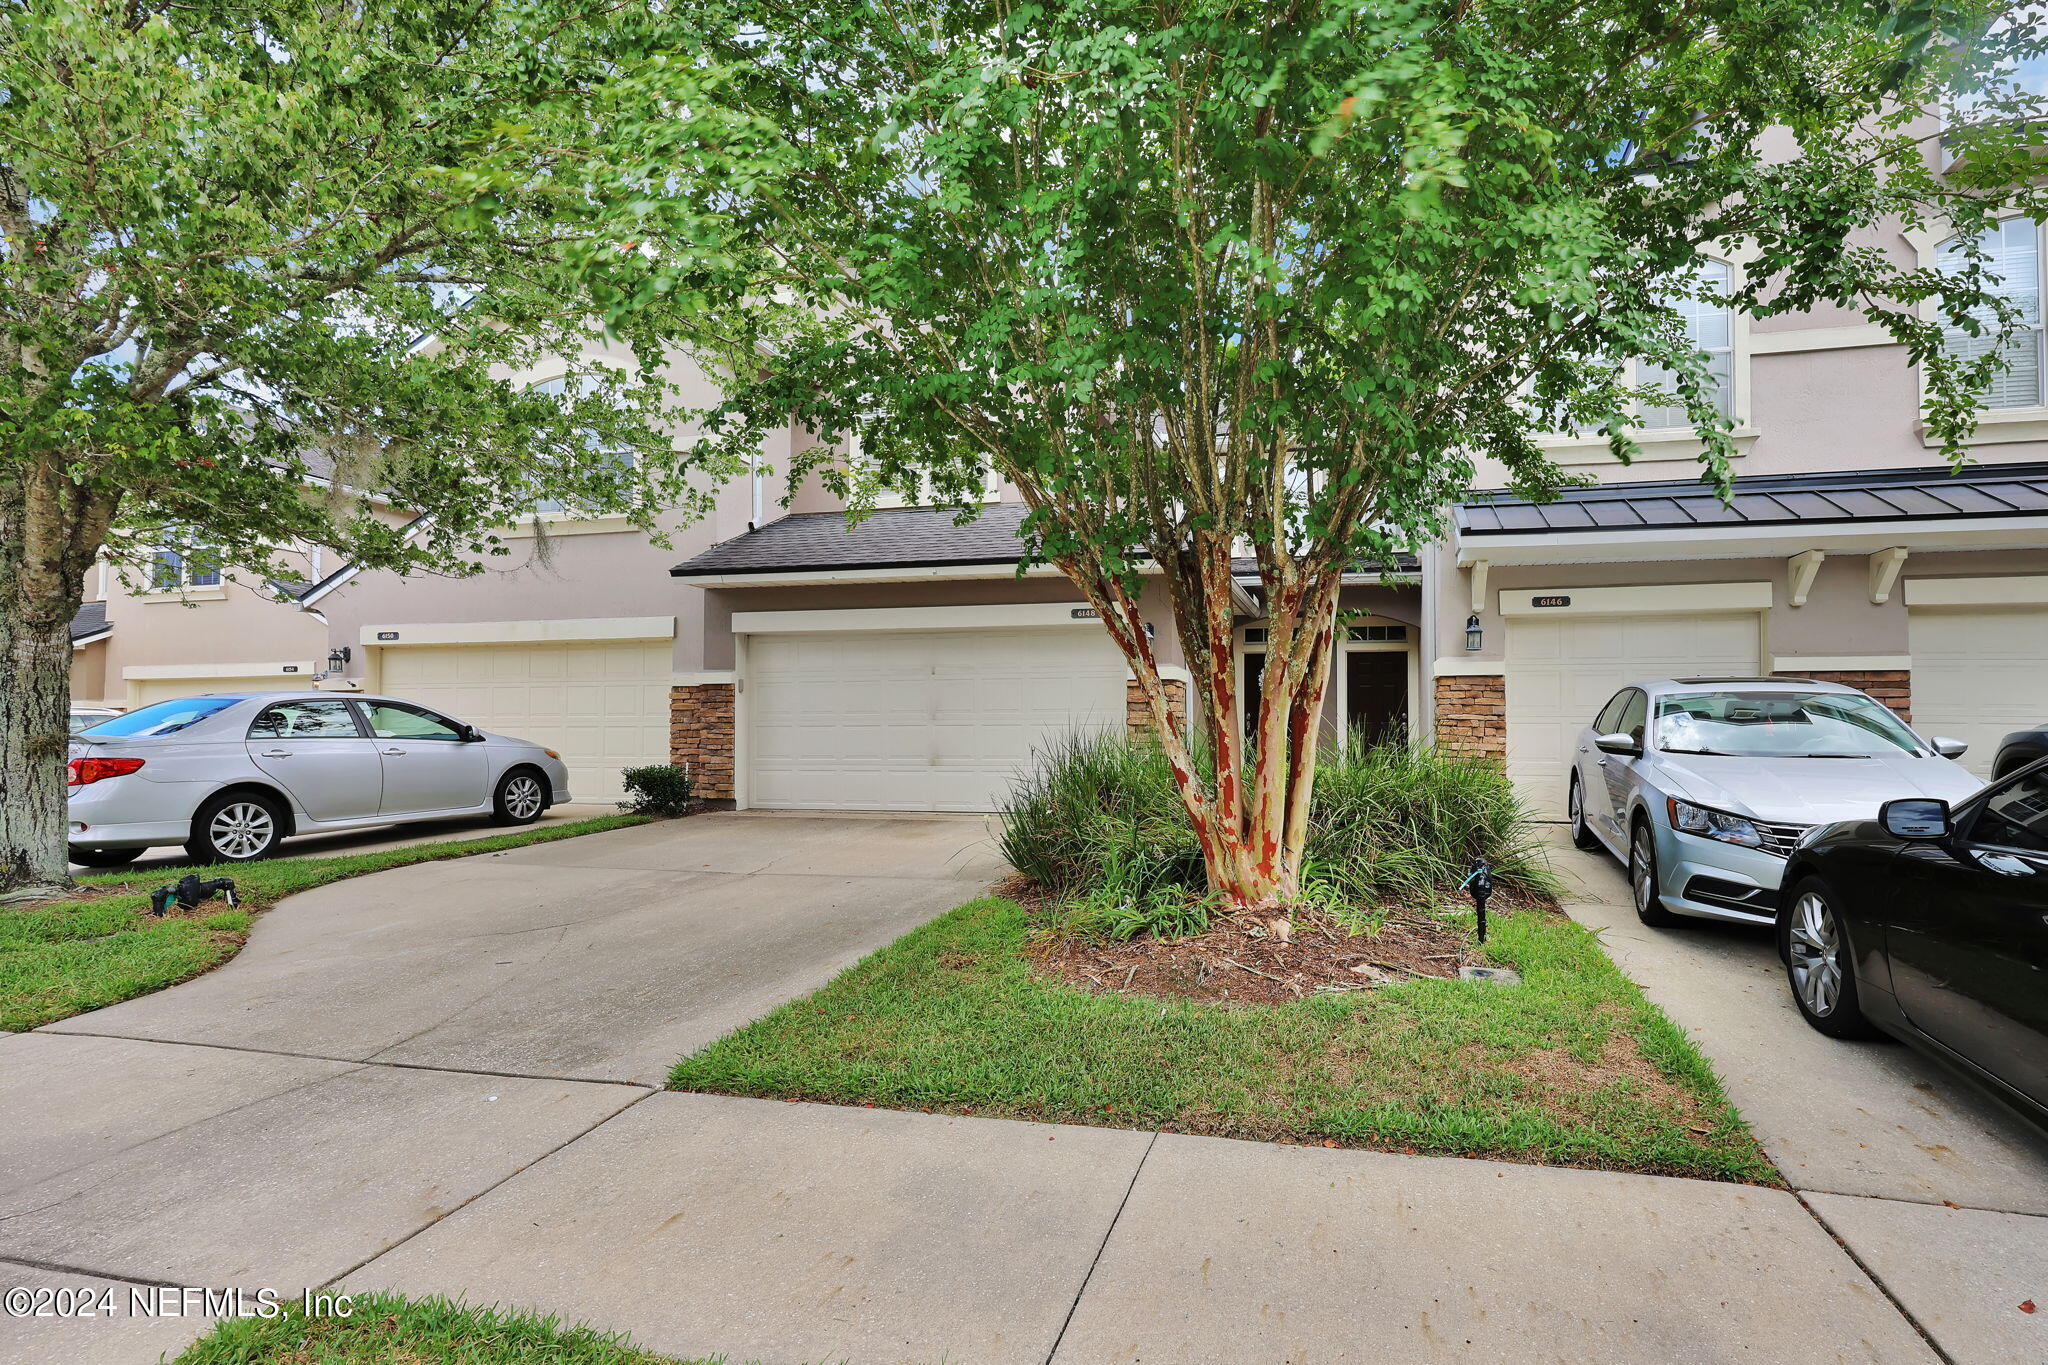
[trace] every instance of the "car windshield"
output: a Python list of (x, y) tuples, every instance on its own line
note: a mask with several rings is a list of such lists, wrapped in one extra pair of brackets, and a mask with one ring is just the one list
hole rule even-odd
[(1669, 694), (1656, 698), (1654, 745), (1663, 752), (1752, 757), (1860, 757), (1901, 751), (1918, 756), (1928, 753), (1916, 736), (1885, 705), (1858, 693), (1717, 690)]
[(82, 735), (97, 737), (155, 737), (177, 732), (242, 700), (240, 696), (199, 696), (155, 703), (128, 713), (108, 718), (81, 731)]

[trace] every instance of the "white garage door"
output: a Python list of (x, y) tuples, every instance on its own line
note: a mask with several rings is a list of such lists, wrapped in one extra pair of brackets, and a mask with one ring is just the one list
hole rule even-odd
[(128, 684), (128, 707), (133, 709), (161, 701), (208, 694), (225, 694), (242, 695), (310, 687), (309, 674), (250, 678), (159, 678), (130, 680)]
[(669, 692), (673, 668), (671, 642), (662, 640), (567, 644), (522, 644), (388, 648), (382, 651), (379, 689), (388, 695), (413, 700), (494, 733), (535, 741), (560, 752), (569, 768), (571, 791), (577, 801), (616, 801), (622, 793), (621, 768), (669, 762)]
[(2006, 734), (2048, 723), (2048, 607), (1974, 610), (1916, 610), (1910, 613), (1911, 707), (1913, 725), (1922, 735), (1951, 737), (1967, 741), (1971, 747), (1961, 762), (1977, 775), (1989, 778), (1998, 745)]
[(1563, 818), (1570, 758), (1577, 736), (1615, 692), (1629, 683), (1660, 678), (1721, 674), (1756, 675), (1760, 666), (1761, 617), (1755, 613), (1686, 616), (1569, 617), (1511, 620), (1507, 640), (1507, 772), (1532, 808), (1542, 817)]
[(1119, 727), (1124, 723), (1126, 668), (1120, 652), (1096, 629), (1056, 628), (760, 635), (748, 641), (747, 683), (749, 804), (769, 808), (985, 811), (995, 809), (1038, 742), (1071, 729)]

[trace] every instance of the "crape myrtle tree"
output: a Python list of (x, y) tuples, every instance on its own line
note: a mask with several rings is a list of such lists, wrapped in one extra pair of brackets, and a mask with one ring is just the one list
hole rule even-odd
[[(621, 133), (610, 99), (690, 105), (697, 74), (649, 62), (630, 80), (614, 79), (657, 30), (660, 15), (642, 6), (374, 0), (38, 0), (0, 6), (0, 891), (64, 885), (68, 628), (95, 560), (131, 561), (166, 543), (259, 583), (289, 547), (322, 546), (365, 567), (473, 572), (504, 548), (491, 532), (546, 499), (608, 512), (695, 505), (671, 452), (654, 363), (678, 328), (669, 275), (650, 276), (629, 203), (601, 207), (589, 191), (652, 155), (675, 177), (688, 174), (717, 112), (704, 110), (681, 141), (656, 124)], [(638, 362), (609, 368), (576, 360), (602, 330), (592, 318), (591, 283), (602, 303), (635, 305), (616, 325)], [(527, 393), (507, 377), (550, 353), (570, 356), (575, 380), (560, 394)], [(523, 173), (515, 190), (465, 170), (516, 140)], [(730, 159), (746, 141), (735, 124), (711, 138)], [(672, 272), (689, 254), (672, 245), (664, 259)]]
[[(728, 111), (777, 130), (778, 167), (707, 204), (744, 252), (715, 303), (738, 359), (700, 451), (735, 457), (792, 416), (830, 440), (858, 436), (857, 469), (829, 442), (796, 463), (856, 500), (879, 485), (972, 509), (991, 470), (1022, 494), (1029, 555), (1060, 567), (1095, 606), (1142, 688), (1218, 892), (1241, 906), (1281, 906), (1296, 895), (1342, 575), (1444, 534), (1447, 510), (1490, 456), (1519, 493), (1542, 497), (1567, 481), (1535, 439), (1548, 431), (1597, 429), (1625, 460), (1638, 404), (1680, 405), (1702, 440), (1703, 477), (1726, 483), (1731, 431), (1678, 310), (1701, 297), (1760, 316), (1829, 304), (1860, 309), (1904, 344), (1926, 378), (1929, 422), (1954, 457), (2017, 313), (1967, 253), (1947, 275), (1851, 235), (1866, 227), (1948, 221), (1967, 233), (2008, 212), (2039, 213), (2012, 60), (2035, 50), (2035, 27), (1978, 10), (1814, 0), (1553, 3), (1549, 0), (1036, 0), (708, 0), (689, 9), (689, 63), (732, 71)], [(1231, 560), (1255, 555), (1269, 633), (1258, 706), (1241, 728), (1232, 656)], [(1190, 735), (1180, 735), (1137, 601), (1148, 573), (1162, 577), (1193, 682)], [(1975, 91), (1970, 128), (1943, 144), (1925, 116), (1952, 84)], [(1943, 350), (1943, 327), (1979, 331), (1994, 344), (1968, 356)], [(1707, 252), (1741, 266), (1725, 284), (1700, 268)]]

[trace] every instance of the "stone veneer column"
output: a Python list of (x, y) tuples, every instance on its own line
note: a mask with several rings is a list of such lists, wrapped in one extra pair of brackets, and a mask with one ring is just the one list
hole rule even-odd
[(671, 690), (671, 762), (688, 768), (694, 779), (696, 796), (707, 799), (728, 800), (734, 797), (735, 716), (733, 683), (710, 683), (674, 686)]
[[(1143, 690), (1135, 679), (1127, 680), (1126, 700), (1127, 706), (1126, 714), (1127, 734), (1133, 740), (1154, 734), (1153, 716)], [(1185, 735), (1187, 731), (1187, 686), (1181, 679), (1162, 679), (1169, 705), (1169, 710), (1176, 732)]]
[(1869, 670), (1837, 671), (1781, 669), (1774, 676), (1838, 683), (1864, 691), (1890, 708), (1904, 721), (1911, 722), (1910, 670)]
[(1505, 678), (1500, 675), (1443, 675), (1434, 679), (1435, 740), (1437, 747), (1453, 755), (1504, 762), (1506, 731), (1505, 706)]

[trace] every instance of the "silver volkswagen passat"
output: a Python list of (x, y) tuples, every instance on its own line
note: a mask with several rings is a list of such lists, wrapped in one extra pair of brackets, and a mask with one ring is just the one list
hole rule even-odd
[(151, 846), (181, 845), (196, 862), (239, 862), (265, 857), (287, 836), (414, 820), (489, 815), (503, 824), (535, 821), (550, 805), (570, 800), (566, 768), (557, 752), (530, 741), (495, 735), (401, 698), (328, 694), (199, 695), (151, 704), (94, 725), (70, 737), (68, 833), (72, 861), (102, 868), (126, 865)]
[(1884, 800), (1924, 796), (1958, 802), (1982, 785), (1953, 759), (1967, 748), (1960, 740), (1924, 739), (1875, 698), (1841, 684), (1785, 678), (1690, 678), (1642, 682), (1621, 688), (1577, 739), (1569, 778), (1568, 815), (1574, 842), (1582, 849), (1604, 846), (1627, 864), (1634, 908), (1644, 924), (1666, 927), (1684, 916), (1757, 923), (1774, 922), (1786, 859), (1807, 830), (1839, 821), (1874, 818)]

